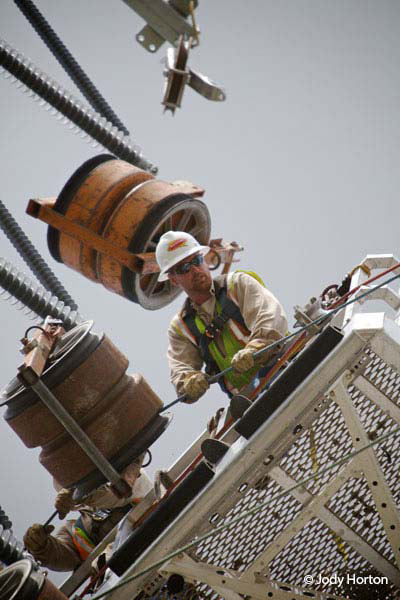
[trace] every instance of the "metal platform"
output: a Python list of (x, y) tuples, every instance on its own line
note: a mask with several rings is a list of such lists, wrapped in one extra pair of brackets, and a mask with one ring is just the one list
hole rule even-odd
[[(400, 598), (400, 453), (399, 432), (389, 436), (381, 443), (371, 446), (371, 442), (400, 426), (400, 297), (392, 290), (379, 291), (378, 296), (389, 302), (391, 310), (372, 313), (345, 310), (335, 324), (342, 327), (343, 338), (248, 439), (238, 433), (238, 423), (221, 438), (232, 444), (208, 484), (120, 577), (113, 574), (100, 592), (105, 591), (209, 532), (216, 532), (199, 543), (107, 595), (112, 600), (191, 598), (238, 600), (263, 599), (281, 600), (352, 598)], [(172, 573), (180, 575), (194, 587), (186, 594), (169, 594), (164, 583)], [(189, 464), (198, 451), (202, 435), (168, 472), (174, 478)], [(391, 266), (394, 257), (366, 257), (373, 269)], [(216, 529), (259, 505), (260, 509), (221, 531)], [(154, 500), (151, 494), (131, 515), (132, 520)], [(369, 444), (368, 448), (340, 464), (341, 459)], [(307, 347), (296, 360), (303, 363)], [(360, 269), (353, 279), (352, 288), (361, 275)]]

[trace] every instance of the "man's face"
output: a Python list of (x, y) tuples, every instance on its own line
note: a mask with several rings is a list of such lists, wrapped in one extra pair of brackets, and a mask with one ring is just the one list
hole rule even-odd
[[(209, 268), (202, 255), (195, 253), (176, 264), (168, 273), (170, 281), (175, 285), (182, 288), (189, 296), (192, 291), (196, 293), (209, 291), (212, 281), (212, 279)], [(197, 262), (201, 262), (201, 264), (194, 264)], [(182, 270), (187, 271), (185, 274)]]

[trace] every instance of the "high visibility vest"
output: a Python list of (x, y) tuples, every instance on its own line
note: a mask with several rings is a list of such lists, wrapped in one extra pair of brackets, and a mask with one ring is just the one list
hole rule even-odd
[(82, 561), (85, 561), (94, 548), (95, 544), (91, 539), (84, 528), (80, 517), (73, 523), (69, 522), (69, 530), (71, 535), (72, 541), (77, 550)]
[(110, 509), (99, 509), (90, 514), (90, 521), (86, 530), (81, 516), (74, 522), (69, 522), (68, 527), (73, 543), (77, 550), (83, 562), (86, 559), (95, 547), (107, 533), (107, 529), (104, 531), (104, 524), (109, 523), (108, 529), (111, 530), (115, 525), (117, 521), (110, 521), (117, 511), (120, 515), (119, 520), (135, 505), (141, 501), (141, 498), (132, 498), (127, 505)]
[[(232, 277), (234, 273), (229, 273), (222, 285), (214, 281), (216, 301), (216, 316), (208, 327), (198, 314), (191, 308), (189, 301), (173, 323), (176, 329), (191, 340), (198, 348), (206, 366), (206, 372), (211, 375), (221, 371), (230, 366), (233, 356), (247, 344), (251, 333), (246, 326), (237, 303), (233, 300), (230, 292), (233, 287)], [(224, 382), (219, 382), (224, 391), (232, 387), (238, 390), (247, 385), (253, 380), (260, 367), (256, 366), (242, 375), (232, 370), (224, 376)], [(213, 334), (220, 333), (223, 350), (222, 352), (213, 339)], [(243, 271), (256, 279), (264, 286), (263, 282), (259, 276), (251, 271)]]

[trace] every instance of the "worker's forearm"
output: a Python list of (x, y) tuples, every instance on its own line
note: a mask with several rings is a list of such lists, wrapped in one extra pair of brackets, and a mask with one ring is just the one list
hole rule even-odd
[(183, 381), (190, 372), (201, 370), (203, 365), (203, 361), (197, 348), (187, 339), (180, 335), (173, 332), (169, 331), (169, 345), (167, 354), (169, 363), (170, 373), (170, 379), (176, 390), (178, 395), (182, 395), (183, 391)]
[(78, 552), (65, 525), (57, 532), (56, 536), (49, 536), (47, 540), (46, 545), (41, 551), (35, 551), (33, 555), (35, 559), (41, 562), (43, 566), (55, 571), (71, 571), (81, 564), (81, 560)]

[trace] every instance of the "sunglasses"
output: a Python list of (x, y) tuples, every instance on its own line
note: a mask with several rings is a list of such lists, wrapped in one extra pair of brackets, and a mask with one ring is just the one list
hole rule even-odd
[(198, 266), (202, 265), (204, 261), (204, 257), (201, 255), (195, 255), (192, 259), (177, 266), (169, 270), (169, 273), (178, 275), (182, 275), (187, 274), (190, 270), (192, 266)]

